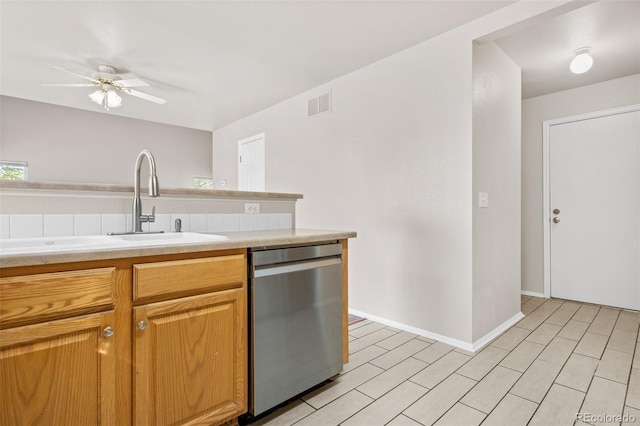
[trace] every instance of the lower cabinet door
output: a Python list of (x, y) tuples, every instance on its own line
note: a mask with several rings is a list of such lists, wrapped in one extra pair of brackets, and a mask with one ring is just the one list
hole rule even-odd
[(153, 425), (214, 424), (232, 419), (246, 412), (247, 378), (247, 359), (246, 302), (244, 289), (223, 291), (140, 306), (134, 309), (134, 361), (135, 365), (134, 394), (134, 425)]
[(0, 330), (0, 425), (115, 425), (115, 370), (114, 349), (113, 311), (95, 314), (38, 324)]

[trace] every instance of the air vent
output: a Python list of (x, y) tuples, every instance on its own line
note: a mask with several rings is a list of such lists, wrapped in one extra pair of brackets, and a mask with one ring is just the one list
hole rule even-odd
[(308, 117), (312, 117), (320, 114), (327, 113), (331, 111), (331, 92), (329, 92), (314, 98), (308, 100)]

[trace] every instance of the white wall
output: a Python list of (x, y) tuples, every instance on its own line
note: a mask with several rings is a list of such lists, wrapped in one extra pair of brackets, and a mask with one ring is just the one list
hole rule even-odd
[[(214, 132), (214, 177), (233, 181), (237, 140), (262, 131), (266, 133), (266, 179), (268, 191), (301, 192), (305, 197), (297, 203), (297, 227), (355, 230), (360, 235), (350, 242), (350, 308), (466, 341), (470, 341), (471, 303), (471, 133), (471, 41), (455, 34), (445, 36), (399, 54), (336, 80), (314, 92), (303, 94), (246, 119)], [(332, 89), (333, 112), (309, 119), (306, 115), (307, 99), (326, 89)]]
[[(520, 313), (520, 206), (520, 166), (521, 70), (494, 42), (474, 44), (473, 53), (473, 199), (472, 203), (473, 219), (473, 342), (477, 341), (495, 329), (496, 325), (505, 323)], [(479, 208), (479, 192), (489, 193), (489, 208)]]
[[(297, 203), (297, 226), (356, 230), (359, 236), (350, 243), (350, 309), (416, 330), (428, 331), (459, 343), (473, 342), (472, 320), (472, 40), (549, 10), (563, 2), (519, 2), (497, 12), (385, 59), (214, 132), (214, 179), (226, 179), (232, 188), (236, 181), (236, 148), (238, 140), (262, 132), (266, 133), (266, 190), (303, 193), (305, 198)], [(333, 110), (329, 114), (306, 118), (307, 99), (332, 90)], [(513, 292), (519, 292), (520, 282), (513, 282)], [(490, 327), (487, 321), (478, 330)], [(517, 164), (508, 167), (512, 174)]]
[[(142, 149), (149, 149), (156, 159), (158, 176), (161, 187), (193, 187), (193, 176), (211, 176), (211, 132), (168, 125), (42, 103), (10, 97), (2, 96), (0, 100), (1, 115), (0, 120), (0, 159), (7, 161), (27, 161), (29, 165), (29, 180), (101, 183), (133, 185), (133, 173), (136, 157)], [(148, 173), (145, 164), (143, 173)]]
[(631, 76), (524, 100), (522, 104), (522, 291), (544, 293), (543, 258), (543, 198), (542, 121), (640, 103), (640, 75), (636, 74)]

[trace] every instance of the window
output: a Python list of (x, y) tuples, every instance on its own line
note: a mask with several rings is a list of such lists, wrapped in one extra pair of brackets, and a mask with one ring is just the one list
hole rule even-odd
[(0, 179), (5, 180), (27, 180), (27, 175), (28, 163), (23, 162), (0, 161)]
[(198, 177), (194, 177), (194, 188), (199, 189), (213, 189), (213, 178)]

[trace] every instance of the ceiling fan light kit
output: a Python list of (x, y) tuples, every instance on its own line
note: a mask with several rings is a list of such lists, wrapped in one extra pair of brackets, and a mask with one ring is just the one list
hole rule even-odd
[(93, 73), (90, 77), (67, 70), (61, 67), (53, 67), (90, 81), (88, 83), (58, 84), (43, 84), (43, 86), (72, 87), (97, 87), (97, 90), (88, 95), (91, 100), (95, 103), (102, 106), (107, 111), (111, 108), (116, 108), (122, 106), (122, 99), (118, 92), (123, 93), (159, 104), (163, 104), (166, 102), (164, 99), (131, 89), (131, 87), (138, 87), (149, 86), (149, 84), (137, 78), (131, 79), (122, 79), (117, 73), (117, 69), (110, 65), (98, 65), (98, 72)]
[(103, 106), (107, 111), (111, 108), (116, 108), (122, 105), (122, 101), (121, 97), (117, 94), (115, 90), (111, 88), (107, 90), (103, 88), (92, 93), (88, 95), (91, 100), (97, 104)]

